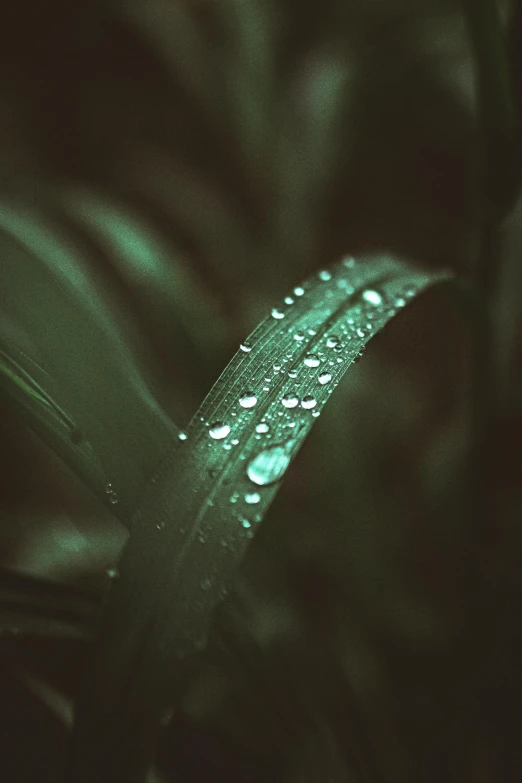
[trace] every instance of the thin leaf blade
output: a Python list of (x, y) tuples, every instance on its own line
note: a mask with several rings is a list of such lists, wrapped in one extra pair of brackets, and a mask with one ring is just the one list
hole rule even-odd
[[(448, 279), (448, 273), (425, 273), (391, 258), (373, 258), (360, 263), (348, 258), (297, 287), (247, 339), (223, 373), (188, 426), (185, 439), (180, 440), (153, 480), (133, 522), (133, 532), (121, 563), (121, 578), (111, 593), (83, 699), (79, 704), (70, 780), (80, 783), (124, 779), (132, 783), (142, 781), (152, 763), (161, 712), (172, 699), (194, 654), (205, 646), (212, 611), (226, 595), (227, 586), (274, 497), (293, 458), (348, 366), (356, 359), (365, 345), (408, 301), (434, 283)], [(274, 447), (280, 451), (261, 456)]]

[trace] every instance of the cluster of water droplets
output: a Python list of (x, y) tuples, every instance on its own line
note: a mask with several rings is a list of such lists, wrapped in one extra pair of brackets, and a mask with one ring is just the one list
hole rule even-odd
[(116, 505), (119, 501), (118, 495), (114, 489), (112, 483), (107, 483), (105, 487), (105, 493), (111, 505)]

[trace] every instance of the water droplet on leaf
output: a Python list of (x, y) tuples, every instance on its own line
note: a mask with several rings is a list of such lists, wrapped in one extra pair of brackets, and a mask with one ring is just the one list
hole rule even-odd
[(320, 361), (317, 355), (313, 354), (309, 354), (305, 357), (304, 362), (304, 364), (309, 367), (315, 367), (319, 366), (320, 362)]
[(368, 289), (363, 292), (362, 297), (366, 302), (375, 306), (381, 305), (383, 301), (383, 297), (380, 292), (374, 289)]
[(290, 463), (291, 458), (287, 450), (284, 446), (273, 446), (262, 451), (251, 460), (247, 468), (247, 476), (251, 481), (259, 486), (265, 486), (276, 482), (281, 479)]
[(178, 439), (181, 441), (186, 441), (188, 436), (187, 437), (187, 433), (184, 431), (180, 431), (178, 434)]
[(271, 313), (272, 317), (277, 320), (284, 319), (285, 315), (282, 311), (276, 308), (274, 308)]
[(210, 427), (209, 432), (210, 437), (216, 440), (224, 439), (230, 432), (230, 426), (221, 422), (216, 422)]
[(244, 341), (240, 346), (240, 350), (246, 353), (250, 352), (252, 350), (252, 346), (250, 342)]
[(316, 399), (312, 396), (310, 395), (306, 395), (301, 402), (301, 406), (305, 409), (311, 409), (315, 407), (317, 403)]
[(330, 382), (332, 377), (330, 373), (326, 372), (323, 373), (322, 373), (318, 376), (318, 380), (319, 384), (324, 385)]
[(259, 493), (255, 492), (253, 493), (246, 493), (244, 497), (246, 503), (249, 504), (256, 504), (260, 502), (261, 497)]
[(281, 401), (284, 407), (289, 408), (293, 408), (297, 406), (298, 404), (298, 399), (292, 394), (288, 394), (283, 397)]
[(332, 336), (327, 339), (326, 343), (327, 347), (331, 348), (335, 348), (339, 343), (340, 342), (338, 337), (336, 336)]
[(304, 295), (305, 292), (303, 288), (299, 286), (295, 288), (294, 287), (294, 292), (295, 296), (300, 296)]
[(267, 422), (260, 422), (256, 427), (256, 432), (259, 433), (266, 433), (268, 432), (270, 428)]
[(257, 401), (257, 397), (251, 392), (245, 392), (242, 396), (239, 401), (241, 406), (246, 409), (252, 408), (256, 405)]
[(319, 279), (323, 281), (327, 281), (331, 280), (332, 276), (330, 272), (327, 270), (321, 270), (318, 274)]

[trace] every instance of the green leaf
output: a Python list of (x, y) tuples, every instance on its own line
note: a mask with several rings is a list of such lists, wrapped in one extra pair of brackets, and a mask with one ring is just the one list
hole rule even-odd
[(87, 254), (79, 237), (53, 219), (51, 210), (2, 204), (0, 208), (0, 222), (2, 298), (0, 304), (0, 393), (33, 429), (45, 440), (124, 523), (128, 523), (143, 486), (177, 435), (177, 429), (160, 405), (146, 382), (145, 373), (131, 348), (132, 342), (142, 345), (130, 328), (122, 304), (105, 290), (108, 286), (93, 258)]
[(0, 636), (25, 634), (78, 639), (90, 639), (95, 635), (101, 614), (101, 599), (95, 594), (78, 588), (43, 580), (5, 569), (0, 569)]
[(162, 710), (172, 701), (196, 652), (205, 648), (212, 612), (226, 594), (228, 584), (269, 507), (292, 460), (342, 376), (367, 343), (405, 303), (437, 281), (448, 279), (448, 273), (426, 273), (391, 258), (376, 258), (357, 261), (349, 257), (299, 286), (261, 323), (235, 355), (191, 421), (186, 432), (154, 478), (133, 521), (133, 531), (120, 565), (120, 578), (111, 591), (82, 698), (78, 705), (72, 763), (68, 780), (78, 783), (124, 780), (128, 783), (142, 783), (153, 759)]

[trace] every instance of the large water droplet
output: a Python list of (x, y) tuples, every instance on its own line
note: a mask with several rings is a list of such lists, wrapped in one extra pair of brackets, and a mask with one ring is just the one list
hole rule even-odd
[(305, 409), (311, 409), (315, 407), (317, 403), (316, 399), (312, 396), (310, 395), (306, 395), (301, 402), (301, 406)]
[(286, 316), (285, 315), (284, 312), (276, 308), (273, 308), (271, 314), (273, 318), (277, 320), (282, 319)]
[(318, 380), (319, 384), (324, 385), (330, 382), (332, 377), (330, 373), (326, 372), (323, 373), (322, 373), (318, 376)]
[(320, 361), (317, 355), (313, 354), (309, 354), (305, 357), (304, 362), (304, 364), (309, 367), (315, 367), (319, 366), (320, 362)]
[(251, 493), (246, 493), (244, 497), (246, 503), (249, 504), (256, 504), (260, 502), (261, 497), (259, 493), (255, 492)]
[(256, 432), (261, 434), (266, 433), (268, 432), (270, 428), (267, 422), (260, 422), (256, 427)]
[(252, 345), (250, 342), (246, 341), (240, 344), (240, 350), (246, 353), (250, 352), (252, 349)]
[(288, 394), (283, 397), (281, 401), (285, 408), (293, 408), (297, 406), (298, 404), (298, 400), (296, 396), (292, 394)]
[(336, 336), (332, 336), (327, 339), (326, 343), (327, 347), (331, 348), (335, 348), (339, 343), (340, 341), (338, 337)]
[(374, 289), (366, 289), (362, 295), (363, 300), (364, 300), (370, 304), (377, 306), (381, 305), (383, 301), (383, 297), (380, 292)]
[(242, 407), (247, 409), (255, 406), (257, 402), (257, 397), (251, 392), (245, 392), (240, 399), (239, 402)]
[(230, 432), (230, 426), (221, 422), (217, 422), (210, 426), (209, 434), (213, 439), (218, 440), (225, 438)]
[(281, 479), (290, 463), (291, 458), (287, 450), (282, 446), (273, 446), (262, 451), (251, 460), (246, 471), (249, 479), (255, 484), (259, 486), (265, 486), (276, 482)]

